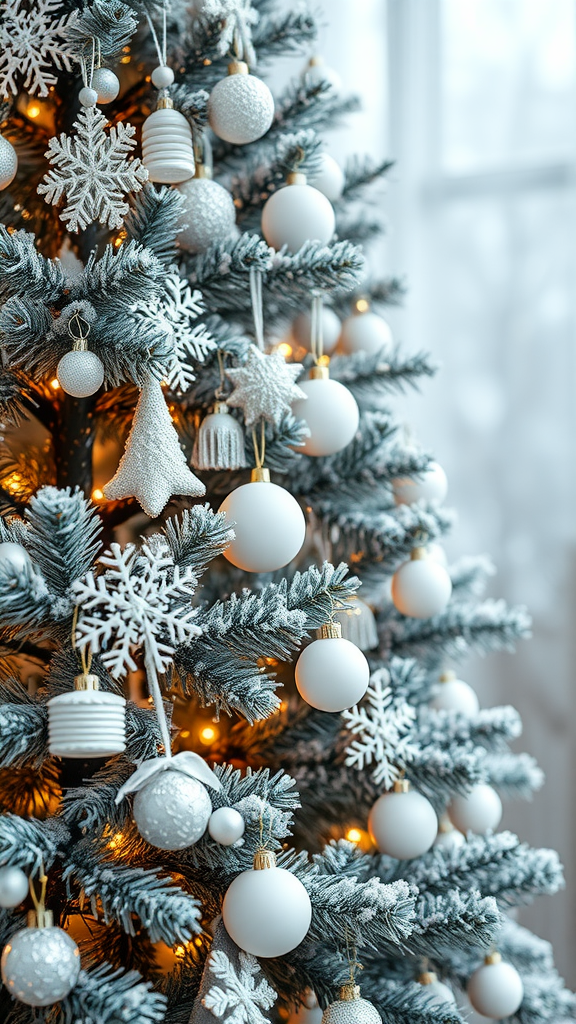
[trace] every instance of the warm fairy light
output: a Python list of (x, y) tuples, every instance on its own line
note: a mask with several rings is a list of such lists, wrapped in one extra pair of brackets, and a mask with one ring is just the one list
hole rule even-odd
[(201, 947), (203, 945), (203, 941), (201, 937), (198, 937), (194, 939), (194, 943), (197, 947)]
[(184, 730), (180, 732), (180, 736), (185, 739), (190, 737), (190, 731), (188, 730)]
[(323, 354), (317, 361), (317, 365), (322, 366), (329, 366), (330, 362), (330, 356), (326, 354)]
[(209, 745), (218, 737), (218, 732), (216, 728), (212, 726), (207, 726), (202, 728), (199, 735), (200, 741), (204, 744)]
[(28, 118), (34, 119), (38, 117), (41, 111), (40, 106), (36, 103), (30, 103), (26, 109), (26, 114)]
[(346, 834), (346, 839), (351, 842), (355, 843), (359, 843), (362, 839), (363, 835), (361, 830), (357, 828), (350, 828)]
[(104, 492), (99, 488), (97, 488), (92, 491), (92, 500), (97, 502), (104, 500)]
[(116, 849), (120, 846), (122, 842), (124, 837), (122, 832), (117, 832), (112, 838), (108, 844), (108, 848), (112, 849)]
[(13, 472), (2, 480), (2, 486), (12, 494), (16, 494), (20, 490), (22, 483), (22, 475), (17, 472)]
[(179, 945), (175, 947), (174, 952), (175, 956), (180, 959), (184, 958), (185, 954), (186, 954), (186, 950), (185, 946), (181, 945)]
[(368, 311), (370, 306), (368, 300), (364, 298), (361, 298), (356, 301), (355, 305), (355, 309), (357, 313), (363, 313)]
[(284, 700), (282, 700), (280, 704), (279, 709), (281, 712), (285, 712), (288, 708), (288, 702)]
[(54, 378), (51, 382), (51, 386), (54, 390), (58, 390), (61, 387), (59, 382), (57, 378)]
[(283, 342), (278, 345), (278, 352), (283, 355), (286, 359), (292, 355), (293, 350), (291, 345), (287, 342)]

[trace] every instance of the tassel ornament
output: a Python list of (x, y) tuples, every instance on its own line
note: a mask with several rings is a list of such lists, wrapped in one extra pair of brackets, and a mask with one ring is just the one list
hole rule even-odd
[(193, 449), (192, 464), (196, 470), (214, 470), (218, 469), (233, 470), (244, 468), (247, 466), (244, 443), (244, 433), (241, 425), (235, 417), (231, 415), (228, 407), (225, 402), (217, 401), (212, 412), (203, 420), (198, 431)]

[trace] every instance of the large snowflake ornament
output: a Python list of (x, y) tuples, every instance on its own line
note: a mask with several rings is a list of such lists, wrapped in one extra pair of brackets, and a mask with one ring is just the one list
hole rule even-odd
[(353, 708), (341, 713), (351, 734), (356, 737), (345, 750), (347, 766), (353, 767), (360, 771), (374, 762), (375, 766), (372, 777), (377, 784), (383, 783), (388, 790), (401, 775), (403, 766), (411, 760), (415, 752), (410, 736), (416, 715), (415, 709), (404, 701), (395, 697), (389, 685), (389, 673), (383, 668), (373, 674), (366, 694), (367, 706)]
[(153, 543), (145, 544), (140, 548), (130, 543), (123, 550), (116, 542), (98, 561), (106, 571), (96, 577), (92, 571), (73, 585), (73, 591), (80, 606), (76, 635), (79, 646), (89, 646), (94, 653), (101, 651), (104, 664), (115, 678), (123, 677), (129, 669), (136, 669), (133, 652), (142, 646), (157, 672), (165, 672), (172, 659), (176, 645), (199, 635), (202, 630), (192, 621), (196, 613), (190, 603), (196, 587), (196, 576), (191, 568), (180, 570), (171, 557), (167, 541), (156, 536)]
[(25, 5), (22, 0), (3, 0), (0, 11), (0, 92), (1, 96), (16, 95), (24, 88), (28, 93), (45, 97), (57, 80), (53, 69), (71, 71), (77, 58), (73, 43), (68, 37), (67, 30), (78, 17), (78, 12), (64, 13), (60, 0), (37, 0)]
[(287, 364), (282, 353), (276, 352), (267, 354), (251, 344), (246, 362), (243, 366), (226, 370), (226, 375), (233, 382), (234, 390), (227, 400), (227, 405), (243, 408), (246, 427), (251, 427), (262, 417), (270, 423), (278, 425), (284, 413), (290, 410), (292, 401), (308, 397), (295, 383), (303, 368), (301, 364)]
[(106, 116), (95, 107), (81, 108), (74, 126), (76, 135), (70, 138), (63, 133), (51, 139), (45, 155), (52, 166), (36, 189), (49, 205), (58, 205), (64, 196), (66, 204), (59, 215), (70, 231), (81, 231), (96, 220), (110, 229), (120, 228), (129, 207), (123, 196), (129, 193), (140, 191), (148, 177), (148, 171), (138, 158), (129, 158), (129, 153), (136, 146), (134, 126), (120, 122), (111, 128), (108, 136), (105, 131), (108, 122)]
[(223, 982), (223, 987), (213, 986), (202, 999), (203, 1006), (226, 1024), (270, 1024), (269, 1018), (263, 1015), (260, 1009), (269, 1010), (275, 1002), (276, 994), (263, 976), (257, 984), (257, 978), (261, 971), (259, 963), (253, 956), (241, 951), (238, 956), (239, 970), (237, 973), (232, 962), (223, 950), (213, 950), (210, 955), (209, 962), (210, 973)]
[(164, 290), (161, 295), (145, 303), (136, 303), (132, 311), (139, 318), (151, 323), (166, 339), (170, 352), (167, 360), (166, 378), (171, 388), (185, 394), (195, 378), (193, 363), (200, 363), (204, 361), (207, 354), (217, 346), (205, 323), (198, 320), (206, 311), (201, 292), (197, 289), (192, 292), (187, 282), (175, 271), (169, 271), (164, 281)]

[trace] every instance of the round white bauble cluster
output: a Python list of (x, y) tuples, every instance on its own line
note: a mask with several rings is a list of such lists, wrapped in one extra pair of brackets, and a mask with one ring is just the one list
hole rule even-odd
[(309, 644), (301, 653), (296, 664), (295, 673), (295, 683), (300, 695), (310, 706), (325, 712), (340, 712), (357, 704), (365, 694), (369, 684), (370, 671), (368, 663), (362, 651), (351, 642), (341, 637), (340, 625), (335, 623), (324, 627), (325, 635)]
[(240, 61), (230, 66), (232, 70), (227, 77), (219, 81), (212, 89), (208, 103), (208, 117), (210, 126), (217, 136), (230, 143), (237, 145), (244, 145), (255, 141), (263, 136), (271, 126), (274, 114), (274, 101), (269, 88), (261, 79), (248, 73), (247, 66)]
[(200, 781), (177, 770), (167, 770), (156, 775), (136, 793), (133, 806), (133, 816), (141, 837), (157, 848), (165, 850), (180, 850), (192, 845), (200, 839), (205, 832), (212, 812), (212, 804), (205, 786)]
[(345, 353), (350, 354), (362, 351), (370, 355), (374, 355), (380, 352), (385, 356), (390, 354), (393, 344), (393, 338), (391, 329), (388, 323), (380, 316), (369, 310), (356, 312), (344, 320), (340, 341), (341, 348)]
[(470, 831), (477, 834), (482, 834), (496, 829), (500, 823), (502, 815), (502, 802), (497, 792), (490, 785), (483, 783), (478, 783), (465, 795), (457, 794), (453, 797), (447, 809), (450, 820), (455, 827), (465, 834)]
[(410, 859), (420, 856), (429, 850), (437, 836), (438, 822), (434, 809), (430, 803), (423, 795), (412, 789), (406, 789), (384, 793), (376, 802), (370, 812), (368, 824), (370, 833), (380, 853), (386, 854), (399, 860)]
[(316, 188), (307, 184), (304, 174), (295, 173), (286, 185), (274, 192), (267, 200), (262, 211), (261, 229), (267, 243), (277, 251), (286, 246), (289, 252), (294, 253), (298, 252), (306, 242), (313, 241), (326, 245), (330, 242), (335, 230), (335, 215), (331, 202)]
[(355, 398), (349, 390), (339, 382), (328, 377), (313, 377), (307, 380), (299, 381), (298, 385), (306, 395), (307, 399), (299, 399), (292, 403), (292, 410), (295, 417), (304, 420), (310, 431), (310, 436), (306, 437), (303, 445), (297, 449), (309, 456), (324, 456), (333, 454), (345, 448), (352, 440), (358, 428), (359, 422), (359, 411)]
[(499, 954), (492, 954), (486, 958), (485, 963), (474, 972), (469, 980), (467, 987), (467, 994), (471, 1004), (476, 1011), (483, 1016), (498, 1020), (513, 1016), (521, 1005), (524, 993), (522, 979), (514, 967), (510, 964), (502, 961)]
[(16, 151), (12, 145), (7, 139), (0, 135), (0, 190), (7, 188), (15, 178), (18, 167), (18, 161)]
[[(336, 346), (340, 335), (341, 323), (333, 309), (323, 304), (321, 318), (323, 351), (329, 355)], [(292, 325), (292, 330), (295, 341), (304, 348), (311, 352), (311, 316), (309, 312), (303, 310), (295, 319)]]
[(224, 846), (229, 846), (234, 844), (243, 836), (245, 829), (245, 822), (243, 816), (235, 808), (229, 807), (222, 807), (213, 811), (208, 822), (208, 831), (210, 835), (215, 841)]
[(1, 964), (2, 979), (10, 994), (27, 1005), (37, 1007), (49, 1006), (65, 998), (77, 982), (80, 970), (80, 954), (78, 948), (70, 936), (59, 927), (30, 927), (22, 929), (11, 936), (2, 953)]
[(255, 857), (255, 867), (243, 872), (234, 879), (226, 893), (222, 908), (222, 917), (228, 934), (241, 949), (257, 957), (276, 957), (284, 955), (297, 947), (305, 937), (310, 927), (312, 912), (310, 899), (305, 888), (297, 877), (291, 872), (275, 866), (275, 857), (267, 851), (258, 851)]
[(57, 369), (57, 378), (62, 389), (68, 394), (77, 398), (82, 398), (90, 396), (96, 393), (102, 385), (104, 378), (104, 367), (100, 359), (94, 352), (87, 350), (73, 350), (68, 352), (60, 359)]
[(270, 572), (285, 566), (298, 554), (304, 542), (306, 529), (306, 523), (301, 507), (292, 495), (282, 487), (266, 481), (256, 480), (237, 488), (229, 494), (221, 504), (219, 511), (225, 512), (228, 520), (233, 525), (235, 537), (223, 553), (225, 558), (237, 567), (249, 572)]
[(428, 618), (444, 612), (451, 596), (452, 586), (450, 576), (444, 567), (434, 559), (428, 558), (426, 549), (420, 547), (413, 549), (410, 560), (401, 565), (392, 578), (391, 589), (393, 603), (399, 612), (407, 617), (418, 618)]
[(178, 234), (178, 243), (181, 248), (191, 253), (203, 252), (211, 246), (223, 241), (231, 235), (235, 226), (235, 209), (231, 194), (222, 186), (208, 177), (199, 176), (190, 179), (179, 186), (179, 190), (186, 198), (181, 222), (187, 226)]
[(29, 889), (29, 883), (26, 874), (19, 868), (15, 866), (4, 866), (0, 868), (0, 907), (5, 908), (13, 908), (19, 905), (27, 897)]
[(398, 478), (393, 481), (392, 486), (396, 504), (413, 504), (417, 502), (434, 502), (440, 504), (445, 500), (448, 489), (448, 483), (445, 471), (439, 463), (431, 462), (426, 469), (414, 477)]

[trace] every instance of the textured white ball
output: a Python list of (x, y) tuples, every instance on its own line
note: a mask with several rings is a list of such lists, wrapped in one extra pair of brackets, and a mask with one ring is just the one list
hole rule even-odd
[(397, 570), (392, 579), (391, 592), (394, 605), (405, 616), (415, 618), (428, 618), (441, 613), (445, 610), (450, 598), (452, 590), (451, 579), (445, 568), (436, 561), (428, 558), (415, 558), (405, 563)]
[(355, 398), (346, 387), (336, 380), (319, 378), (300, 381), (298, 385), (308, 398), (300, 399), (291, 404), (294, 417), (305, 420), (311, 434), (297, 450), (312, 456), (324, 456), (333, 454), (345, 448), (352, 440), (358, 428), (359, 422), (359, 411)]
[(393, 345), (393, 338), (390, 326), (383, 318), (369, 310), (361, 313), (355, 313), (345, 319), (343, 323), (340, 341), (342, 350), (349, 355), (363, 350), (370, 355), (374, 355), (380, 352), (385, 356), (390, 353)]
[(164, 65), (160, 65), (154, 69), (151, 75), (151, 80), (154, 86), (158, 89), (166, 88), (173, 84), (175, 76), (171, 67)]
[(316, 640), (307, 646), (300, 655), (296, 664), (295, 673), (296, 686), (302, 698), (311, 706), (324, 712), (340, 712), (357, 704), (365, 694), (369, 684), (370, 672), (368, 662), (360, 649), (346, 639), (334, 637)]
[(217, 136), (230, 143), (237, 145), (248, 144), (262, 137), (271, 126), (274, 114), (274, 101), (269, 88), (262, 80), (252, 74), (230, 74), (217, 83), (212, 90), (208, 102), (208, 117), (210, 126)]
[[(323, 304), (321, 317), (322, 329), (323, 349), (325, 353), (330, 354), (336, 346), (340, 334), (341, 326), (340, 320), (332, 308)], [(298, 344), (310, 351), (311, 347), (311, 316), (308, 311), (304, 311), (295, 318), (292, 327), (293, 335)]]
[(452, 799), (447, 809), (451, 821), (455, 827), (465, 834), (470, 831), (477, 834), (483, 834), (490, 830), (495, 830), (500, 823), (503, 809), (501, 800), (497, 792), (490, 785), (483, 783), (478, 783), (465, 795), (457, 794)]
[(228, 846), (232, 845), (240, 839), (244, 833), (245, 829), (245, 822), (243, 816), (235, 808), (229, 807), (222, 807), (213, 811), (208, 822), (208, 830), (210, 835), (215, 841), (224, 846)]
[(477, 695), (470, 685), (452, 675), (447, 678), (440, 677), (440, 690), (431, 702), (431, 707), (437, 710), (452, 710), (471, 717), (477, 714), (479, 710), (479, 703)]
[(84, 351), (69, 351), (60, 360), (57, 367), (57, 377), (61, 387), (68, 394), (77, 398), (87, 397), (97, 393), (104, 380), (104, 367), (100, 359), (94, 352), (88, 350)]
[(28, 879), (25, 873), (18, 867), (4, 866), (0, 868), (0, 907), (5, 908), (13, 908), (17, 906), (27, 897), (29, 889)]
[(429, 850), (437, 836), (438, 826), (437, 816), (430, 802), (421, 794), (413, 789), (406, 792), (386, 792), (378, 799), (370, 812), (368, 825), (370, 833), (380, 853), (386, 854), (399, 860), (410, 859), (420, 856)]
[(374, 1005), (359, 996), (354, 999), (340, 999), (328, 1006), (323, 1014), (321, 1024), (382, 1024), (382, 1020)]
[(431, 462), (426, 470), (414, 477), (396, 478), (392, 483), (393, 491), (396, 504), (413, 504), (417, 502), (434, 502), (441, 503), (445, 500), (448, 489), (448, 482), (444, 469), (436, 462)]
[(25, 928), (12, 935), (2, 952), (1, 965), (2, 979), (10, 994), (27, 1005), (37, 1007), (48, 1006), (65, 998), (76, 984), (80, 970), (80, 954), (78, 948), (70, 936), (58, 927)]
[(192, 178), (179, 186), (179, 191), (184, 195), (186, 200), (181, 220), (186, 226), (178, 235), (178, 242), (181, 248), (192, 253), (203, 252), (211, 246), (227, 239), (233, 231), (235, 224), (235, 210), (232, 196), (224, 187), (208, 178)]
[(14, 179), (17, 172), (18, 164), (17, 154), (13, 146), (7, 139), (0, 135), (0, 190), (7, 188)]
[(261, 229), (267, 243), (278, 251), (284, 246), (292, 253), (298, 252), (307, 241), (315, 241), (326, 245), (331, 240), (335, 230), (335, 216), (333, 208), (328, 199), (316, 188), (304, 182), (284, 185), (269, 197), (262, 210)]
[(298, 878), (289, 871), (276, 867), (260, 870), (250, 869), (237, 876), (227, 890), (222, 907), (222, 915), (226, 929), (233, 940), (241, 949), (258, 957), (272, 957), (283, 956), (298, 946), (305, 937), (310, 927), (312, 912), (308, 893)]
[(302, 547), (305, 538), (306, 524), (303, 512), (295, 498), (285, 489), (273, 483), (256, 481), (241, 486), (230, 493), (221, 505), (219, 511), (224, 512), (235, 533), (235, 538), (224, 552), (224, 556), (234, 565), (248, 572), (271, 572), (284, 566), (296, 556)]
[(48, 703), (49, 752), (56, 756), (75, 758), (108, 757), (123, 752), (126, 746), (125, 727), (125, 699), (119, 695), (98, 690), (74, 690), (54, 697)]
[(316, 189), (322, 192), (330, 202), (335, 202), (341, 198), (344, 189), (345, 181), (345, 176), (343, 170), (334, 158), (326, 153), (321, 153), (320, 158), (319, 172), (309, 179)]
[(468, 997), (474, 1009), (483, 1016), (495, 1019), (507, 1018), (515, 1014), (522, 1002), (524, 991), (521, 977), (511, 964), (502, 961), (495, 963), (486, 963), (477, 969), (472, 975), (468, 983), (467, 990)]
[(152, 845), (162, 850), (178, 850), (192, 845), (199, 840), (206, 830), (212, 810), (210, 798), (204, 785), (198, 780), (178, 771), (167, 770), (156, 775), (134, 796), (133, 815), (140, 835)]
[(0, 566), (5, 572), (10, 571), (16, 573), (20, 573), (26, 569), (30, 563), (29, 557), (27, 552), (20, 544), (13, 542), (2, 542), (0, 545)]
[(81, 105), (87, 108), (95, 107), (98, 99), (98, 95), (95, 89), (85, 86), (79, 91), (78, 98)]
[(106, 104), (116, 99), (119, 94), (120, 88), (120, 83), (116, 74), (110, 68), (100, 68), (95, 70), (92, 76), (92, 87), (97, 93), (97, 102), (101, 104)]

